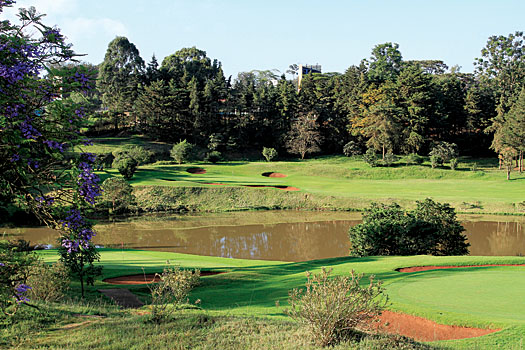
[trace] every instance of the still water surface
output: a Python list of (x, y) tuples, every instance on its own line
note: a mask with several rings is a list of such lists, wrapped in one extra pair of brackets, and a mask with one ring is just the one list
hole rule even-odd
[[(288, 261), (300, 261), (333, 257), (346, 256), (349, 250), (348, 229), (360, 222), (361, 213), (275, 211), (277, 212), (252, 212), (188, 215), (154, 216), (146, 216), (128, 219), (118, 222), (104, 222), (97, 225), (96, 229), (98, 233), (94, 240), (96, 244), (107, 247), (129, 248), (166, 251), (222, 257)], [(471, 245), (470, 250), (471, 255), (508, 256), (525, 255), (525, 217), (485, 216), (459, 216), (466, 230), (466, 234)], [(8, 238), (29, 240), (31, 244), (56, 245), (57, 233), (49, 228), (28, 228), (0, 229)]]

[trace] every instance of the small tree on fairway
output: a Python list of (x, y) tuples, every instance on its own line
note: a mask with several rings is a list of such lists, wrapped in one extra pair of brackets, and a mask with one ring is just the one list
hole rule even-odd
[(110, 207), (110, 213), (117, 213), (125, 210), (131, 205), (135, 202), (135, 197), (133, 194), (133, 189), (131, 185), (125, 180), (121, 178), (117, 177), (113, 177), (105, 180), (102, 184), (102, 200), (106, 205)]
[(271, 148), (263, 147), (263, 149), (262, 153), (266, 160), (269, 162), (274, 159), (278, 155), (277, 151), (273, 148)]
[(170, 156), (179, 164), (189, 161), (192, 157), (194, 146), (190, 143), (185, 140), (183, 140), (173, 146), (170, 152)]
[(303, 160), (306, 154), (320, 151), (320, 146), (322, 139), (322, 137), (319, 131), (319, 126), (317, 122), (317, 118), (312, 112), (306, 115), (302, 115), (294, 122), (288, 135), (288, 140), (286, 143), (287, 148), (290, 153), (299, 154)]

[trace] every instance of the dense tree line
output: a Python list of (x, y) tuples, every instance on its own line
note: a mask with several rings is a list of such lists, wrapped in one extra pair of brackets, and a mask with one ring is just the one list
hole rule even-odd
[[(368, 147), (384, 155), (388, 153), (417, 153), (427, 155), (432, 145), (439, 141), (456, 143), (462, 155), (487, 155), (495, 150), (503, 161), (523, 157), (523, 98), (518, 98), (525, 82), (525, 49), (523, 32), (508, 35), (491, 37), (475, 61), (476, 71), (472, 73), (461, 73), (459, 67), (450, 67), (438, 60), (405, 61), (396, 43), (384, 43), (374, 47), (369, 58), (341, 73), (310, 74), (303, 78), (298, 89), (296, 79), (289, 80), (273, 71), (242, 72), (234, 79), (225, 77), (220, 61), (208, 58), (206, 52), (195, 48), (184, 48), (163, 59), (160, 66), (155, 56), (145, 65), (136, 47), (122, 36), (110, 41), (104, 62), (98, 67), (98, 91), (103, 107), (100, 117), (115, 130), (127, 126), (161, 141), (176, 142), (183, 140), (215, 150), (258, 149), (269, 147), (303, 156), (310, 152), (341, 153), (344, 145), (350, 141), (364, 152)], [(289, 72), (295, 74), (297, 67), (291, 64)]]

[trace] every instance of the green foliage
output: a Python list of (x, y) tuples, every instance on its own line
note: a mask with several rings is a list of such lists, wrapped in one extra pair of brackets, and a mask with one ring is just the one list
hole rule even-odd
[(370, 148), (369, 147), (363, 157), (363, 161), (369, 165), (369, 166), (373, 167), (377, 166), (378, 162), (378, 158), (376, 153), (374, 149)]
[(450, 143), (442, 141), (440, 142), (436, 142), (429, 154), (430, 158), (435, 157), (438, 161), (440, 166), (444, 163), (449, 162), (449, 160), (458, 156), (457, 145), (454, 143)]
[(319, 131), (319, 126), (316, 115), (313, 112), (306, 115), (302, 115), (292, 124), (290, 132), (288, 133), (287, 148), (290, 153), (295, 154), (299, 154), (303, 160), (307, 153), (312, 153), (320, 151), (320, 145), (322, 140), (322, 136)]
[(362, 154), (362, 150), (358, 143), (354, 141), (349, 141), (343, 148), (343, 154), (348, 157), (353, 156), (360, 155)]
[(212, 151), (208, 153), (205, 160), (208, 162), (215, 164), (216, 163), (222, 160), (222, 156), (220, 152), (218, 151)]
[(450, 159), (449, 163), (451, 170), (456, 170), (456, 169), (458, 166), (459, 162), (457, 158), (453, 158), (451, 159)]
[(190, 161), (193, 159), (194, 151), (194, 145), (193, 145), (185, 140), (183, 140), (173, 146), (170, 152), (170, 156), (179, 164)]
[(473, 162), (471, 165), (470, 170), (474, 172), (478, 171), (478, 164), (477, 162)]
[(127, 145), (112, 152), (114, 157), (113, 164), (114, 169), (119, 167), (114, 165), (120, 163), (122, 159), (126, 158), (130, 158), (134, 159), (137, 163), (137, 165), (142, 165), (147, 164), (152, 162), (154, 158), (154, 153), (151, 151), (141, 146), (135, 145)]
[(272, 161), (278, 155), (277, 151), (273, 148), (271, 148), (263, 147), (263, 149), (262, 153), (265, 158), (268, 162)]
[(306, 325), (312, 340), (318, 345), (323, 346), (333, 345), (350, 338), (357, 328), (371, 328), (373, 321), (377, 319), (386, 305), (387, 301), (381, 281), (375, 283), (372, 275), (368, 286), (364, 287), (360, 286), (360, 281), (364, 275), (358, 275), (352, 270), (349, 276), (330, 276), (332, 269), (323, 268), (320, 274), (307, 273), (306, 289), (294, 289), (289, 292), (289, 299), (290, 309), (285, 310), (286, 314)]
[(124, 179), (117, 177), (112, 177), (107, 179), (103, 182), (101, 187), (103, 191), (102, 196), (102, 201), (101, 205), (105, 207), (109, 207), (111, 213), (117, 213), (125, 211), (132, 205), (135, 204), (135, 197), (133, 194), (133, 189), (131, 185)]
[(63, 263), (59, 261), (51, 265), (49, 265), (40, 260), (31, 266), (30, 271), (30, 275), (27, 282), (32, 288), (28, 294), (30, 299), (33, 300), (33, 299), (45, 302), (55, 302), (63, 300), (70, 286), (71, 279), (70, 281), (69, 271)]
[(454, 209), (447, 204), (441, 204), (427, 198), (423, 201), (417, 201), (416, 209), (412, 211), (405, 211), (396, 203), (388, 205), (373, 203), (371, 207), (365, 210), (362, 223), (351, 228), (349, 234), (351, 245), (351, 254), (357, 256), (382, 255), (416, 255), (421, 254), (444, 255), (463, 255), (468, 254), (468, 244), (465, 237), (462, 233), (464, 229), (457, 219)]
[(435, 168), (443, 164), (442, 158), (437, 155), (431, 155), (430, 157), (431, 167), (434, 168)]
[(418, 165), (422, 164), (424, 160), (423, 157), (422, 157), (415, 153), (411, 153), (405, 157), (405, 161), (407, 165)]
[(138, 166), (138, 162), (135, 159), (127, 157), (123, 158), (118, 161), (115, 160), (113, 163), (113, 167), (116, 167), (120, 174), (127, 180), (131, 180), (136, 171)]
[(391, 152), (390, 151), (386, 153), (384, 158), (382, 162), (383, 164), (384, 165), (388, 167), (392, 165), (397, 161), (397, 157)]
[[(36, 262), (37, 258), (35, 255), (30, 253), (28, 243), (24, 241), (10, 242), (4, 240), (0, 240), (0, 311), (6, 314), (13, 314), (17, 312), (19, 305), (28, 301), (27, 296), (27, 291), (24, 291), (27, 281), (31, 273), (31, 266)], [(23, 289), (19, 289), (21, 286)]]
[(151, 320), (156, 323), (160, 323), (169, 319), (174, 311), (174, 306), (183, 303), (188, 303), (187, 297), (192, 289), (199, 284), (200, 276), (200, 269), (190, 270), (184, 270), (177, 267), (169, 267), (164, 269), (163, 274), (155, 274), (156, 277), (160, 278), (159, 282), (150, 286), (151, 300), (152, 307)]

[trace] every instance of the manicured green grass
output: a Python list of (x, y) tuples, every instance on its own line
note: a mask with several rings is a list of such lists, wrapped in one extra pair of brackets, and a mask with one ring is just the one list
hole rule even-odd
[[(228, 192), (230, 188), (243, 189), (243, 197), (250, 191), (256, 193), (262, 189), (241, 187), (245, 185), (272, 186), (290, 186), (299, 188), (300, 192), (285, 195), (289, 197), (295, 196), (297, 200), (288, 204), (285, 208), (301, 207), (312, 209), (318, 208), (331, 209), (361, 209), (369, 205), (371, 201), (399, 202), (406, 206), (412, 206), (415, 201), (429, 197), (441, 202), (447, 202), (463, 212), (510, 213), (520, 214), (523, 209), (517, 204), (525, 199), (525, 174), (513, 173), (514, 180), (506, 181), (504, 172), (490, 166), (489, 160), (476, 160), (482, 165), (483, 171), (470, 171), (468, 163), (475, 160), (466, 158), (459, 169), (455, 171), (445, 168), (433, 169), (427, 164), (416, 166), (407, 166), (400, 163), (396, 167), (386, 168), (371, 168), (359, 159), (335, 156), (300, 161), (261, 162), (229, 162), (218, 164), (197, 163), (177, 165), (149, 165), (140, 167), (131, 182), (135, 186), (162, 186), (174, 188), (205, 188), (212, 189), (216, 192)], [(212, 202), (199, 199), (202, 207), (198, 210), (214, 210), (249, 209), (257, 208), (257, 201), (247, 203), (245, 207), (226, 205), (221, 209), (220, 204), (227, 202), (227, 197)], [(286, 178), (268, 178), (260, 174), (273, 171), (287, 174)], [(204, 174), (190, 174), (185, 170), (190, 167), (201, 167), (208, 171)], [(100, 173), (101, 177), (120, 176), (116, 170), (111, 169)], [(276, 197), (284, 197), (281, 189), (270, 188), (268, 192)], [(279, 206), (280, 200), (276, 199), (267, 203), (268, 207), (284, 208)], [(191, 202), (191, 195), (187, 192), (181, 203)], [(224, 185), (209, 185), (219, 183)]]
[[(428, 318), (440, 323), (456, 325), (501, 328), (502, 331), (478, 338), (444, 342), (454, 348), (476, 348), (480, 349), (511, 348), (524, 339), (525, 322), (522, 292), (525, 285), (522, 277), (525, 267), (471, 267), (452, 270), (439, 270), (411, 273), (401, 273), (394, 270), (402, 267), (432, 265), (473, 265), (480, 264), (525, 263), (525, 257), (433, 257), (429, 256), (395, 257), (339, 258), (293, 263), (229, 259), (213, 257), (204, 257), (162, 252), (105, 250), (101, 252), (101, 263), (105, 266), (103, 278), (126, 274), (161, 271), (167, 260), (182, 267), (221, 270), (229, 273), (204, 277), (200, 286), (193, 291), (189, 300), (202, 299), (201, 307), (211, 315), (226, 315), (237, 317), (260, 317), (286, 321), (283, 309), (287, 304), (287, 294), (290, 289), (304, 285), (306, 271), (319, 271), (322, 266), (332, 267), (335, 274), (347, 274), (351, 269), (368, 276), (372, 274), (383, 281), (391, 302), (390, 309), (396, 310)], [(125, 286), (147, 302), (148, 289), (143, 286)], [(43, 255), (48, 262), (57, 258), (53, 251), (44, 251)], [(94, 288), (110, 287), (98, 279)], [(277, 300), (282, 307), (275, 306)]]

